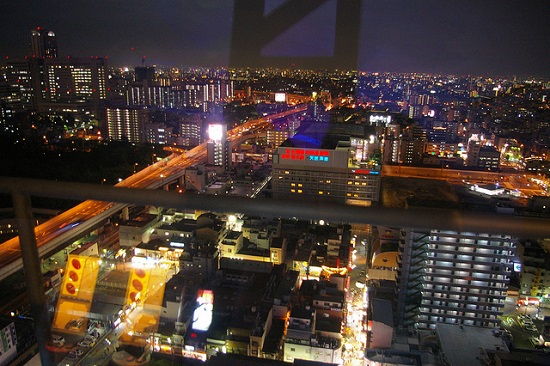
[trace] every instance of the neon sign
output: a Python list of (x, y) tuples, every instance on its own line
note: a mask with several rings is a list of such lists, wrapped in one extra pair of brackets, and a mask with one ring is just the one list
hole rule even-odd
[(300, 160), (307, 160), (312, 161), (327, 162), (329, 161), (330, 151), (326, 150), (314, 149), (285, 149), (285, 153), (281, 154), (281, 159)]
[(353, 169), (352, 168), (351, 173), (356, 174), (375, 175), (379, 175), (380, 173), (379, 171), (362, 169)]

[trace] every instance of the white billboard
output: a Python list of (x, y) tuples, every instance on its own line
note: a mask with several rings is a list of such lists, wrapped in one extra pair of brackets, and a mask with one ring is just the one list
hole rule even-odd
[(194, 330), (203, 331), (207, 331), (210, 326), (212, 321), (213, 307), (213, 292), (209, 290), (199, 290), (197, 298), (197, 306), (193, 313), (192, 328)]
[(208, 129), (208, 135), (210, 140), (219, 141), (221, 141), (223, 137), (223, 126), (220, 124), (209, 124)]
[(278, 92), (279, 93), (275, 93), (275, 102), (286, 102), (286, 93)]

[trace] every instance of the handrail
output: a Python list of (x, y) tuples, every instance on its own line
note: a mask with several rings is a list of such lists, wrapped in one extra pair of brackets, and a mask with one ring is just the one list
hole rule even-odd
[(209, 196), (198, 194), (181, 194), (171, 191), (117, 187), (80, 183), (39, 180), (20, 178), (0, 177), (0, 192), (12, 194), (18, 225), (20, 246), (25, 270), (25, 278), (32, 312), (36, 326), (35, 333), (39, 347), (42, 366), (54, 365), (53, 357), (46, 348), (51, 330), (43, 289), (40, 267), (40, 263), (31, 210), (31, 196), (80, 200), (92, 200), (141, 205), (150, 205), (180, 209), (197, 209), (215, 212), (232, 212), (257, 216), (322, 220), (339, 223), (360, 223), (412, 229), (422, 231), (434, 229), (499, 234), (531, 238), (550, 236), (550, 221), (546, 219), (454, 210), (414, 208), (398, 209), (379, 207), (361, 207), (315, 201), (286, 200), (227, 196)]
[(550, 236), (550, 220), (546, 218), (500, 214), (489, 212), (464, 211), (455, 209), (410, 207), (406, 208), (389, 208), (376, 206), (364, 207), (310, 200), (306, 201), (226, 196), (209, 196), (201, 194), (181, 194), (171, 191), (114, 187), (95, 184), (40, 180), (21, 178), (0, 177), (0, 192), (8, 193), (19, 192), (34, 196), (80, 200), (93, 200), (140, 205), (152, 205), (180, 209), (198, 209), (216, 212), (233, 212), (259, 216), (321, 220), (342, 223), (360, 223), (412, 229), (419, 231), (429, 231), (435, 229), (477, 233), (504, 234), (521, 238), (544, 238)]

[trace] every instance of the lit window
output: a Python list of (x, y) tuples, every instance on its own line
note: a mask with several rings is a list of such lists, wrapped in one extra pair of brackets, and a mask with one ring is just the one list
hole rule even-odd
[(289, 174), (289, 171), (286, 171), (283, 173), (288, 174)]
[(325, 193), (323, 191), (319, 191), (318, 193), (319, 195), (323, 195)]
[(302, 193), (302, 190), (298, 190), (298, 193)]
[(291, 186), (294, 187), (295, 185), (295, 183), (291, 183)]
[(291, 192), (294, 193), (296, 192), (295, 189), (291, 189)]

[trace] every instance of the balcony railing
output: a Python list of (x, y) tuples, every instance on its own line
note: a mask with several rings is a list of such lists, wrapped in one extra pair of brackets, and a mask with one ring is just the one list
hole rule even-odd
[(401, 209), (378, 207), (359, 207), (312, 201), (304, 202), (293, 200), (256, 199), (228, 196), (209, 196), (194, 194), (183, 194), (161, 190), (136, 189), (89, 184), (0, 177), (0, 192), (11, 194), (17, 219), (21, 252), (24, 266), (27, 289), (36, 328), (36, 335), (41, 356), (42, 365), (52, 365), (53, 362), (45, 346), (50, 337), (51, 326), (44, 294), (40, 260), (34, 230), (34, 222), (31, 209), (31, 196), (78, 200), (92, 200), (122, 203), (132, 205), (151, 205), (185, 210), (194, 209), (215, 212), (231, 212), (257, 216), (305, 219), (310, 220), (324, 220), (330, 222), (368, 224), (428, 231), (433, 229), (504, 234), (527, 238), (542, 238), (550, 236), (550, 227), (548, 219), (463, 211), (428, 208), (413, 208)]

